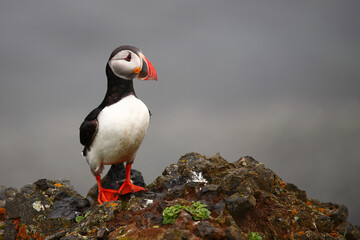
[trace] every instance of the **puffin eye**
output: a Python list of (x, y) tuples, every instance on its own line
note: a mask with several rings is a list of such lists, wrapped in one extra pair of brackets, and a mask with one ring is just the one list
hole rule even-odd
[(125, 59), (126, 61), (130, 62), (131, 60), (131, 54), (130, 51), (128, 55)]

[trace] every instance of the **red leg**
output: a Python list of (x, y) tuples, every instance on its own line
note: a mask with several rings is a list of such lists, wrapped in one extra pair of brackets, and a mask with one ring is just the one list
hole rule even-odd
[(100, 175), (96, 175), (96, 180), (98, 184), (98, 200), (99, 204), (102, 204), (104, 202), (115, 201), (117, 200), (119, 196), (118, 191), (111, 189), (104, 189), (101, 185), (101, 179)]
[(145, 191), (145, 188), (132, 184), (130, 178), (131, 168), (131, 164), (127, 163), (126, 164), (125, 180), (124, 182), (121, 186), (118, 191), (119, 194), (122, 195), (129, 193), (134, 193), (140, 191)]

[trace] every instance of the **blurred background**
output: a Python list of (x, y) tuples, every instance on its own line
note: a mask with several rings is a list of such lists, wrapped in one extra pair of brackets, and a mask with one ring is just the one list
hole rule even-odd
[(142, 82), (134, 80), (136, 93), (146, 104), (153, 114), (147, 135), (139, 151), (133, 167), (142, 172), (147, 184), (151, 183), (167, 165), (174, 163), (185, 153), (195, 151), (210, 156), (218, 152), (229, 161), (234, 161), (245, 155), (250, 155), (270, 168), (286, 181), (293, 183), (307, 192), (308, 197), (323, 201), (345, 204), (350, 210), (350, 222), (360, 225), (360, 173), (360, 2), (356, 0), (342, 1), (333, 0), (305, 1), (204, 1), (88, 1), (0, 1), (0, 184), (17, 188), (41, 178), (68, 178), (82, 195), (96, 182), (81, 154), (82, 147), (79, 142), (78, 129), (85, 116), (102, 101), (106, 90), (105, 64), (112, 50), (120, 45), (129, 44), (139, 47), (156, 68), (159, 81)]

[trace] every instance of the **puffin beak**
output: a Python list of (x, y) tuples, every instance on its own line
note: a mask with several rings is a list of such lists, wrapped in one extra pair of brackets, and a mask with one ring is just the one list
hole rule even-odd
[(150, 61), (143, 55), (141, 55), (142, 65), (142, 67), (139, 73), (137, 78), (141, 80), (157, 80), (157, 74), (155, 70), (155, 69)]

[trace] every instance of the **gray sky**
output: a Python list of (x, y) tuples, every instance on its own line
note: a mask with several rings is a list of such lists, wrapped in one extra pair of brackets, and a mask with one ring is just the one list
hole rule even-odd
[(233, 161), (244, 155), (251, 155), (281, 176), (286, 182), (290, 182), (307, 191), (308, 197), (325, 201), (345, 204), (350, 210), (350, 221), (360, 225), (360, 191), (357, 186), (360, 180), (360, 1), (341, 1), (333, 0), (311, 1), (144, 1), (0, 1), (0, 155), (0, 185), (20, 187), (41, 178), (68, 178), (80, 193), (84, 194), (96, 182), (80, 152), (82, 148), (78, 138), (78, 128), (85, 116), (102, 101), (106, 88), (105, 64), (112, 50), (120, 45), (127, 44), (138, 46), (157, 69), (158, 82), (135, 81), (135, 89), (138, 95), (152, 111), (153, 117), (146, 137), (137, 155), (134, 167), (142, 172), (148, 185), (168, 165), (176, 162), (181, 155), (193, 150), (210, 156), (218, 152), (228, 160)]

